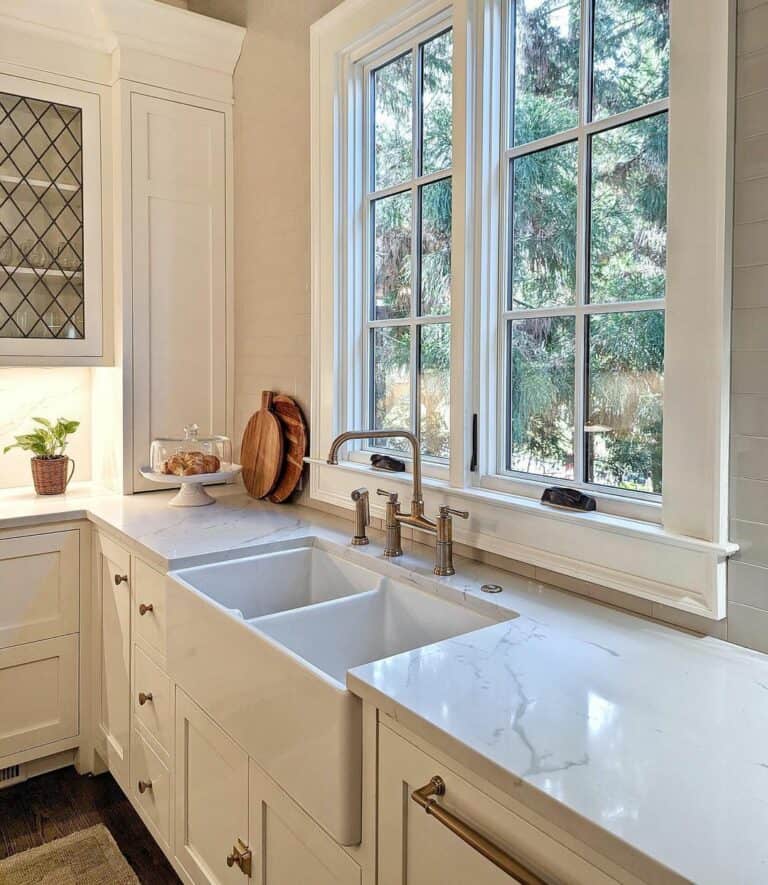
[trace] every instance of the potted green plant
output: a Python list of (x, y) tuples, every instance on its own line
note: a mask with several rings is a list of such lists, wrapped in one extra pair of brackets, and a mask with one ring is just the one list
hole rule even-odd
[(33, 421), (40, 425), (30, 433), (16, 436), (15, 443), (4, 447), (4, 454), (15, 448), (33, 453), (31, 464), (34, 486), (38, 495), (55, 495), (64, 493), (74, 473), (75, 462), (64, 454), (68, 441), (68, 437), (76, 431), (79, 426), (79, 421), (60, 418), (54, 424), (46, 418), (33, 417)]

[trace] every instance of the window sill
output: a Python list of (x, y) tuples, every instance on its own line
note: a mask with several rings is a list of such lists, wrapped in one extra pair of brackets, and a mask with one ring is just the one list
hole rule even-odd
[[(462, 543), (713, 619), (725, 617), (725, 561), (739, 549), (734, 543), (718, 543), (671, 533), (658, 524), (599, 512), (573, 512), (551, 507), (535, 499), (479, 488), (452, 489), (445, 480), (424, 476), (423, 483), (427, 513), (436, 512), (441, 503), (463, 506), (472, 501), (472, 517), (468, 523), (457, 521), (454, 526), (455, 539)], [(321, 459), (311, 458), (311, 498), (351, 509), (350, 489), (366, 481), (373, 487), (384, 485), (398, 492), (406, 507), (410, 497), (411, 475), (384, 472), (347, 460), (333, 467)], [(370, 507), (375, 516), (383, 517), (384, 509), (373, 496)]]

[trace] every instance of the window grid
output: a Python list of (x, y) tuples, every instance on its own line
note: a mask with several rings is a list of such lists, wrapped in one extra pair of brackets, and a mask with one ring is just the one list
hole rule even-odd
[[(453, 30), (441, 22), (426, 30), (422, 30), (417, 37), (366, 68), (364, 72), (366, 120), (366, 146), (364, 168), (365, 193), (364, 210), (365, 250), (363, 332), (363, 362), (367, 376), (364, 388), (364, 413), (371, 428), (375, 428), (374, 357), (373, 337), (377, 328), (408, 328), (410, 332), (410, 399), (411, 431), (421, 440), (420, 400), (421, 328), (431, 325), (451, 325), (451, 314), (421, 314), (423, 244), (421, 235), (422, 195), (424, 187), (443, 181), (452, 181), (452, 165), (428, 174), (423, 174), (423, 75), (424, 47), (433, 40)], [(375, 74), (387, 65), (409, 53), (411, 57), (412, 105), (412, 178), (397, 184), (376, 189), (375, 174)], [(375, 319), (375, 264), (373, 260), (375, 237), (375, 205), (377, 201), (400, 194), (409, 194), (411, 201), (411, 286), (410, 310), (408, 317)], [(371, 439), (364, 449), (392, 454), (393, 449)], [(423, 461), (445, 465), (448, 459), (436, 457), (422, 451)], [(409, 451), (396, 451), (397, 455), (409, 455)]]
[[(499, 328), (499, 358), (497, 364), (499, 375), (500, 412), (505, 420), (497, 422), (497, 475), (526, 480), (536, 480), (589, 489), (612, 495), (660, 501), (662, 495), (587, 481), (587, 444), (585, 428), (588, 393), (588, 316), (597, 314), (643, 312), (665, 309), (665, 298), (590, 304), (589, 297), (592, 139), (596, 135), (661, 114), (669, 114), (669, 97), (660, 99), (617, 114), (591, 121), (593, 82), (594, 0), (581, 0), (580, 22), (578, 126), (524, 144), (514, 145), (515, 53), (514, 0), (509, 0), (504, 6), (503, 26), (505, 35), (501, 127), (502, 137), (500, 171), (501, 204), (503, 215), (500, 227)], [(578, 146), (576, 243), (576, 281), (573, 304), (539, 308), (515, 308), (512, 297), (512, 274), (511, 245), (513, 209), (512, 169), (514, 160), (575, 141)], [(574, 479), (512, 469), (510, 428), (512, 399), (511, 368), (511, 333), (513, 320), (571, 316), (575, 318), (574, 425)]]

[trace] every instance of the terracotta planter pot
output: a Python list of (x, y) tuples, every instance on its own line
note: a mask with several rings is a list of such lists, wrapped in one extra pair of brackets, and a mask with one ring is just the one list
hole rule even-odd
[(35, 490), (38, 495), (59, 495), (65, 492), (74, 472), (75, 461), (66, 456), (58, 456), (53, 458), (31, 457), (31, 466)]

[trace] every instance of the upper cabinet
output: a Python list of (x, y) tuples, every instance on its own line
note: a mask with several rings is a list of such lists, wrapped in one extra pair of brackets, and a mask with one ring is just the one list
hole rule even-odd
[(0, 73), (0, 363), (96, 362), (104, 358), (103, 311), (104, 288), (103, 279), (101, 100), (100, 93)]

